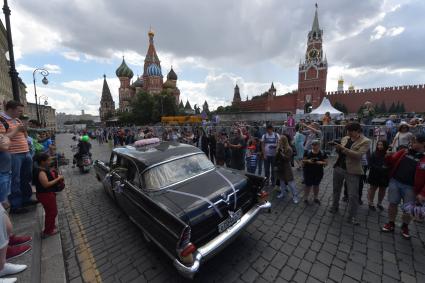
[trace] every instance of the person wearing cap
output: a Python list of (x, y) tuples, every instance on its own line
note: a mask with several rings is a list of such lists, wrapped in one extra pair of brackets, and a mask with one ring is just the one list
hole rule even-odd
[(304, 203), (309, 205), (309, 197), (311, 189), (313, 189), (314, 198), (313, 202), (320, 205), (320, 201), (318, 197), (319, 189), (320, 184), (324, 174), (324, 168), (327, 164), (327, 154), (320, 150), (320, 140), (313, 140), (311, 144), (312, 145), (312, 149), (304, 153), (303, 162), (303, 166), (304, 182), (305, 186), (304, 191)]
[(279, 134), (273, 131), (273, 127), (270, 123), (266, 128), (266, 133), (262, 137), (261, 141), (262, 145), (262, 150), (264, 162), (265, 177), (268, 179), (268, 182), (271, 182), (271, 186), (275, 184), (275, 180), (274, 163), (276, 154), (276, 150), (279, 142)]
[(398, 128), (398, 131), (393, 140), (391, 147), (397, 151), (403, 148), (408, 148), (411, 143), (414, 136), (409, 130), (409, 125), (405, 122), (401, 122)]
[(345, 127), (347, 134), (339, 143), (335, 141), (331, 143), (335, 148), (338, 154), (338, 158), (334, 166), (333, 177), (333, 202), (330, 211), (332, 213), (337, 213), (339, 209), (339, 202), (344, 181), (346, 182), (348, 194), (348, 210), (349, 214), (347, 222), (355, 225), (359, 224), (356, 219), (359, 202), (359, 185), (360, 179), (364, 172), (361, 161), (363, 156), (370, 148), (370, 140), (362, 134), (362, 128), (360, 124), (356, 122), (351, 122)]
[[(383, 232), (393, 232), (395, 228), (395, 219), (397, 215), (398, 206), (403, 198), (403, 203), (413, 203), (417, 201), (421, 203), (425, 203), (425, 134), (418, 134), (412, 141), (412, 143), (409, 149), (402, 149), (393, 154), (389, 155), (385, 158), (386, 165), (389, 167), (390, 173), (390, 179), (388, 189), (388, 200), (389, 204), (388, 209), (388, 216), (389, 222), (387, 223), (381, 228)], [(410, 214), (403, 213), (402, 218), (401, 235), (408, 240), (410, 237), (408, 226), (411, 220)]]

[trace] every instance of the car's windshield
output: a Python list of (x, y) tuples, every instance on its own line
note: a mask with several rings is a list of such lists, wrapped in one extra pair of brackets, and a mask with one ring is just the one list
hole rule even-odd
[(208, 158), (203, 154), (196, 154), (172, 161), (156, 166), (145, 172), (143, 176), (146, 187), (149, 190), (157, 190), (162, 188), (184, 180), (209, 170), (213, 168), (214, 166)]

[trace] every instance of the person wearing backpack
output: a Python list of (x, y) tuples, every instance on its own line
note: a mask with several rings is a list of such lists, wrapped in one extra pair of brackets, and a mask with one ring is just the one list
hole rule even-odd
[(275, 184), (275, 173), (273, 169), (275, 164), (274, 163), (277, 148), (279, 140), (279, 135), (273, 131), (273, 126), (269, 124), (266, 128), (266, 133), (263, 135), (261, 140), (262, 144), (262, 149), (264, 161), (265, 178), (266, 177), (271, 186)]

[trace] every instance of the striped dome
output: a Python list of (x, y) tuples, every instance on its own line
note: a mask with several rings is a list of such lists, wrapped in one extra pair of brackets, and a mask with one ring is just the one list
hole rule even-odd
[(161, 70), (159, 66), (153, 63), (154, 64), (149, 65), (147, 69), (147, 75), (150, 76), (157, 76), (162, 77), (162, 75)]
[(117, 77), (121, 78), (122, 77), (126, 77), (130, 79), (134, 76), (133, 72), (127, 65), (123, 57), (123, 60), (121, 64), (116, 71), (116, 73)]

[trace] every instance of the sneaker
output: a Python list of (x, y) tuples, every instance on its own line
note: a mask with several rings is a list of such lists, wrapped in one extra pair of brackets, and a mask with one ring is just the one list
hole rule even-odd
[(21, 236), (11, 235), (9, 238), (9, 246), (16, 246), (24, 244), (29, 242), (32, 241), (32, 237), (30, 236)]
[(332, 208), (329, 209), (329, 212), (333, 214), (337, 213), (339, 209), (337, 208), (332, 207)]
[(29, 211), (28, 209), (24, 208), (11, 208), (10, 210), (10, 214), (21, 214), (28, 213)]
[(321, 204), (320, 200), (316, 198), (315, 200), (314, 198), (314, 203), (315, 203), (319, 205)]
[(19, 257), (20, 256), (26, 253), (31, 250), (31, 246), (27, 245), (22, 245), (20, 246), (8, 246), (7, 248), (6, 259), (8, 260)]
[(309, 201), (306, 199), (305, 198), (304, 203), (305, 205), (309, 205)]
[(393, 232), (394, 230), (394, 226), (396, 226), (392, 223), (386, 223), (381, 229), (382, 232)]
[(0, 272), (0, 277), (16, 274), (21, 272), (28, 268), (27, 267), (26, 265), (22, 265), (9, 263), (5, 263), (4, 267)]
[(277, 197), (279, 199), (286, 197), (284, 196), (286, 195), (282, 192), (278, 194)]
[(369, 210), (374, 211), (376, 211), (376, 207), (373, 205), (369, 205)]
[(410, 239), (410, 237), (411, 237), (409, 232), (408, 225), (403, 225), (401, 228), (401, 234), (404, 239)]
[(299, 201), (298, 197), (293, 197), (293, 202), (294, 204), (298, 204), (299, 202)]
[(17, 281), (17, 278), (0, 278), (0, 283), (13, 283)]
[(383, 204), (378, 204), (377, 206), (380, 211), (383, 211), (384, 209), (385, 208), (381, 205)]

